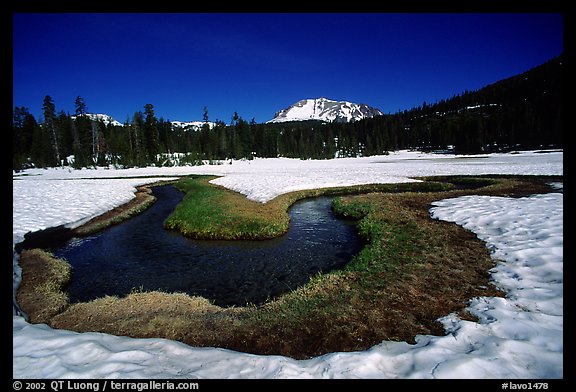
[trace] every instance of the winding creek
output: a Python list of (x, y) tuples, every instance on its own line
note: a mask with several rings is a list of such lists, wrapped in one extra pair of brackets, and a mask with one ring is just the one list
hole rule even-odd
[(152, 187), (157, 200), (149, 209), (127, 221), (91, 236), (71, 239), (64, 246), (54, 250), (55, 255), (66, 259), (73, 266), (73, 275), (68, 288), (71, 302), (84, 302), (107, 295), (123, 296), (134, 290), (150, 291), (183, 292), (193, 295), (200, 295), (221, 306), (242, 306), (248, 303), (259, 304), (304, 284), (313, 276), (320, 272), (325, 272), (345, 266), (361, 248), (354, 223), (336, 217), (331, 208), (332, 197), (320, 197), (297, 202), (289, 210), (291, 221), (288, 233), (276, 239), (263, 241), (206, 241), (192, 240), (164, 229), (163, 222), (183, 197), (183, 193), (171, 185)]

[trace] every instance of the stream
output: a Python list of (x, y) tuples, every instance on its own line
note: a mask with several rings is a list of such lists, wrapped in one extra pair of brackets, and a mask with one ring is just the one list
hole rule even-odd
[(242, 306), (248, 303), (258, 305), (305, 284), (313, 275), (344, 267), (361, 248), (354, 222), (341, 219), (331, 211), (332, 197), (319, 197), (296, 202), (289, 210), (291, 220), (288, 233), (276, 239), (259, 241), (212, 241), (194, 240), (184, 237), (178, 233), (164, 229), (163, 222), (181, 200), (184, 194), (171, 185), (152, 187), (153, 194), (158, 199), (150, 208), (122, 223), (91, 236), (70, 239), (65, 245), (53, 250), (55, 256), (64, 258), (73, 266), (73, 276), (67, 288), (72, 303), (89, 301), (107, 295), (125, 296), (133, 291), (149, 291), (182, 292), (192, 295), (200, 295), (220, 306)]

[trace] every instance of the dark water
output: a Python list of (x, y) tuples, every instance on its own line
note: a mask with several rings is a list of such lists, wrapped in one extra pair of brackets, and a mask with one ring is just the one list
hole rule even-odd
[(290, 208), (291, 224), (288, 234), (274, 240), (258, 241), (205, 241), (191, 240), (163, 228), (163, 222), (184, 195), (171, 185), (152, 188), (157, 200), (148, 210), (119, 225), (110, 228), (96, 235), (83, 238), (72, 238), (66, 246), (55, 251), (56, 256), (65, 258), (73, 267), (73, 276), (68, 288), (71, 302), (83, 302), (107, 295), (125, 296), (134, 289), (146, 291), (185, 292), (191, 295), (201, 295), (222, 306), (241, 305), (248, 303), (259, 304), (304, 284), (315, 274), (343, 267), (361, 248), (354, 224), (337, 218), (331, 211), (331, 197), (321, 197), (298, 202)]

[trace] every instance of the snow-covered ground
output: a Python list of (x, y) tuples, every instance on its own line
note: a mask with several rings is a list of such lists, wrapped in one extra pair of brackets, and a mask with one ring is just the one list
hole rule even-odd
[[(464, 321), (451, 314), (441, 319), (448, 332), (446, 336), (418, 336), (414, 346), (404, 342), (383, 342), (363, 352), (334, 353), (303, 361), (277, 356), (260, 356), (213, 348), (196, 348), (164, 339), (135, 339), (96, 333), (79, 333), (52, 329), (44, 325), (30, 325), (19, 315), (13, 315), (13, 378), (563, 378), (563, 196), (560, 192), (515, 199), (473, 196), (438, 201), (431, 210), (433, 218), (453, 221), (478, 234), (501, 262), (492, 271), (493, 281), (507, 292), (506, 298), (474, 298), (468, 308), (481, 322)], [(158, 180), (142, 176), (175, 176), (187, 174), (208, 174), (223, 175), (214, 182), (246, 194), (251, 199), (265, 202), (280, 194), (294, 190), (354, 184), (411, 181), (413, 176), (468, 174), (530, 174), (563, 175), (563, 152), (544, 153), (494, 154), (478, 156), (445, 156), (403, 151), (385, 156), (322, 161), (283, 159), (259, 159), (215, 166), (105, 170), (34, 169), (15, 174), (13, 184), (13, 244), (21, 241), (25, 232), (63, 224), (74, 225), (84, 219), (105, 211), (130, 199), (135, 186)], [(18, 285), (20, 270), (14, 257), (14, 286)]]
[[(388, 155), (357, 158), (344, 158), (328, 160), (306, 160), (282, 158), (234, 161), (230, 165), (227, 160), (221, 165), (134, 168), (121, 170), (103, 169), (96, 170), (42, 169), (29, 169), (24, 172), (25, 176), (17, 176), (23, 180), (65, 180), (89, 178), (138, 177), (149, 176), (176, 176), (190, 174), (203, 174), (224, 176), (212, 182), (245, 194), (248, 198), (262, 202), (268, 201), (281, 194), (297, 190), (310, 189), (322, 187), (378, 183), (393, 183), (415, 181), (409, 177), (440, 175), (473, 175), (490, 174), (563, 175), (563, 152), (523, 152), (515, 154), (457, 155), (427, 154), (402, 150)], [(53, 205), (54, 200), (47, 200), (48, 204)], [(62, 219), (67, 219), (64, 213)]]

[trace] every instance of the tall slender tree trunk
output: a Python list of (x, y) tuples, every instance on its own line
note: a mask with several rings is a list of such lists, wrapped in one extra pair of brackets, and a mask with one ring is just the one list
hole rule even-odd
[(49, 126), (51, 131), (53, 142), (53, 146), (55, 154), (57, 165), (61, 166), (62, 164), (60, 157), (60, 153), (58, 143), (56, 131), (54, 124), (51, 120)]
[(93, 120), (91, 123), (92, 137), (92, 160), (95, 166), (97, 164), (98, 160), (99, 147), (98, 138), (98, 133), (96, 129), (96, 124)]

